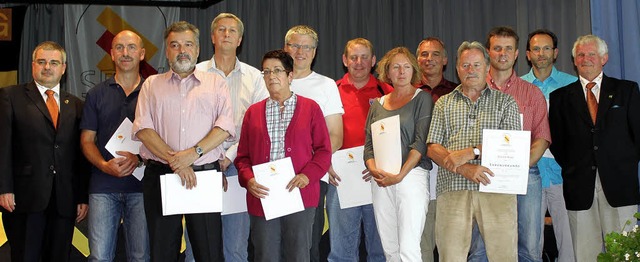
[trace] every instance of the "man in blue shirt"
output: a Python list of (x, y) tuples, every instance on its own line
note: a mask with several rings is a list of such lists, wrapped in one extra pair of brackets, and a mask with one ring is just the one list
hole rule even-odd
[(141, 37), (131, 31), (125, 30), (116, 35), (112, 42), (111, 57), (115, 64), (115, 75), (91, 89), (87, 94), (81, 124), (81, 144), (84, 155), (93, 164), (89, 190), (89, 200), (88, 239), (91, 252), (89, 261), (114, 261), (119, 226), (122, 220), (128, 261), (149, 261), (149, 245), (142, 190), (142, 182), (130, 174), (141, 164), (138, 156), (128, 152), (118, 151), (116, 156), (112, 156), (104, 147), (126, 117), (133, 122), (140, 88), (144, 80), (139, 73), (139, 62), (145, 58), (145, 51)]
[[(544, 218), (548, 209), (551, 216), (559, 254), (558, 261), (575, 261), (575, 257), (572, 242), (568, 217), (563, 194), (561, 168), (547, 148), (542, 158), (538, 162), (543, 190), (542, 193), (542, 203), (541, 216)], [(553, 91), (576, 81), (577, 77), (557, 70), (554, 65), (558, 52), (557, 44), (558, 40), (554, 33), (545, 29), (539, 29), (530, 33), (528, 37), (526, 56), (532, 67), (529, 73), (525, 74), (521, 78), (526, 81), (532, 83), (540, 88), (546, 98), (548, 106), (549, 94)], [(540, 246), (543, 246), (544, 237), (541, 233)], [(544, 228), (544, 222), (540, 227)]]

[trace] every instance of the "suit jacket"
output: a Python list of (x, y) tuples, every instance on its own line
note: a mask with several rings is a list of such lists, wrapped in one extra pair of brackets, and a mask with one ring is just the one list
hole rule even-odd
[(550, 94), (549, 122), (553, 142), (549, 148), (562, 168), (563, 188), (567, 210), (585, 210), (591, 207), (594, 196), (596, 170), (598, 171), (604, 193), (609, 204), (614, 207), (640, 204), (638, 173), (638, 162), (640, 158), (640, 94), (637, 83), (608, 77), (604, 75), (602, 80), (596, 122), (593, 124), (588, 111), (585, 95), (579, 80), (555, 91)]
[(35, 82), (26, 84), (0, 88), (0, 155), (0, 193), (14, 193), (16, 205), (15, 213), (42, 211), (46, 210), (54, 190), (57, 210), (61, 216), (75, 217), (77, 204), (87, 202), (88, 163), (80, 151), (80, 131), (79, 126), (83, 105), (82, 101), (76, 97), (64, 91), (60, 92), (60, 112), (57, 131), (54, 127), (52, 120), (43, 98), (39, 92)]

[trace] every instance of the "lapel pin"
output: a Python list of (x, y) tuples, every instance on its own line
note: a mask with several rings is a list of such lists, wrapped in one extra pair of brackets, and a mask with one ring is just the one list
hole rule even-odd
[(608, 97), (610, 99), (612, 99), (613, 95), (610, 94)]
[[(69, 103), (69, 100), (65, 100), (64, 103), (67, 104)], [(611, 98), (611, 97), (610, 96), (610, 98)]]

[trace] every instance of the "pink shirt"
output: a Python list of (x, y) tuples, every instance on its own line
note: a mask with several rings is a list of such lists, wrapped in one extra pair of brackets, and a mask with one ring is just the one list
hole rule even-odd
[(549, 127), (547, 107), (545, 97), (538, 87), (517, 77), (514, 70), (512, 74), (502, 87), (498, 87), (491, 77), (491, 74), (487, 74), (487, 82), (491, 88), (510, 95), (514, 98), (518, 106), (520, 113), (523, 114), (523, 130), (531, 131), (531, 142), (536, 139), (541, 138), (551, 143), (551, 137)]
[[(132, 131), (134, 140), (138, 140), (135, 134), (139, 131), (147, 128), (155, 130), (165, 143), (175, 151), (179, 151), (193, 147), (209, 133), (216, 126), (230, 133), (229, 141), (235, 137), (235, 126), (233, 122), (232, 108), (230, 102), (230, 96), (225, 80), (216, 74), (197, 71), (182, 79), (172, 71), (166, 73), (150, 76), (143, 84), (139, 96)], [(216, 161), (224, 157), (224, 150), (221, 144), (195, 161), (193, 165), (200, 165)], [(140, 149), (140, 155), (144, 158), (166, 163), (166, 162), (153, 154), (143, 144)]]

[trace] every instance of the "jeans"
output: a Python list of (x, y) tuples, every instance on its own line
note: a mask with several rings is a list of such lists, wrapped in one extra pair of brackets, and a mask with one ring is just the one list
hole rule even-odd
[(90, 251), (89, 261), (113, 261), (115, 257), (116, 245), (118, 237), (118, 229), (122, 220), (125, 239), (125, 244), (128, 261), (150, 261), (148, 233), (144, 209), (143, 193), (97, 193), (89, 195), (88, 236)]
[[(542, 248), (540, 245), (542, 219), (540, 215), (542, 202), (542, 186), (538, 168), (534, 166), (529, 171), (527, 191), (527, 195), (517, 195), (517, 202), (518, 230), (518, 261), (523, 262), (531, 261), (542, 262)], [(484, 243), (475, 224), (474, 224), (472, 236), (472, 242), (468, 261), (487, 261)]]
[[(385, 258), (380, 238), (377, 229), (372, 204), (344, 209), (340, 209), (339, 197), (335, 186), (329, 185), (326, 199), (327, 205), (327, 213), (329, 221), (330, 252), (328, 256), (328, 261), (348, 261), (355, 262), (359, 261), (359, 248), (362, 230), (365, 235), (365, 242), (367, 253), (367, 262), (379, 261), (384, 262)], [(361, 223), (363, 229), (361, 230)]]
[[(231, 214), (222, 216), (222, 226), (223, 248), (224, 257), (226, 262), (244, 262), (248, 261), (248, 248), (250, 225), (249, 216), (247, 212), (243, 212), (241, 213)], [(194, 262), (193, 254), (188, 236), (187, 230), (185, 229), (184, 235), (186, 243), (185, 256), (185, 262)], [(224, 173), (226, 177), (237, 176), (238, 172), (232, 162)]]

